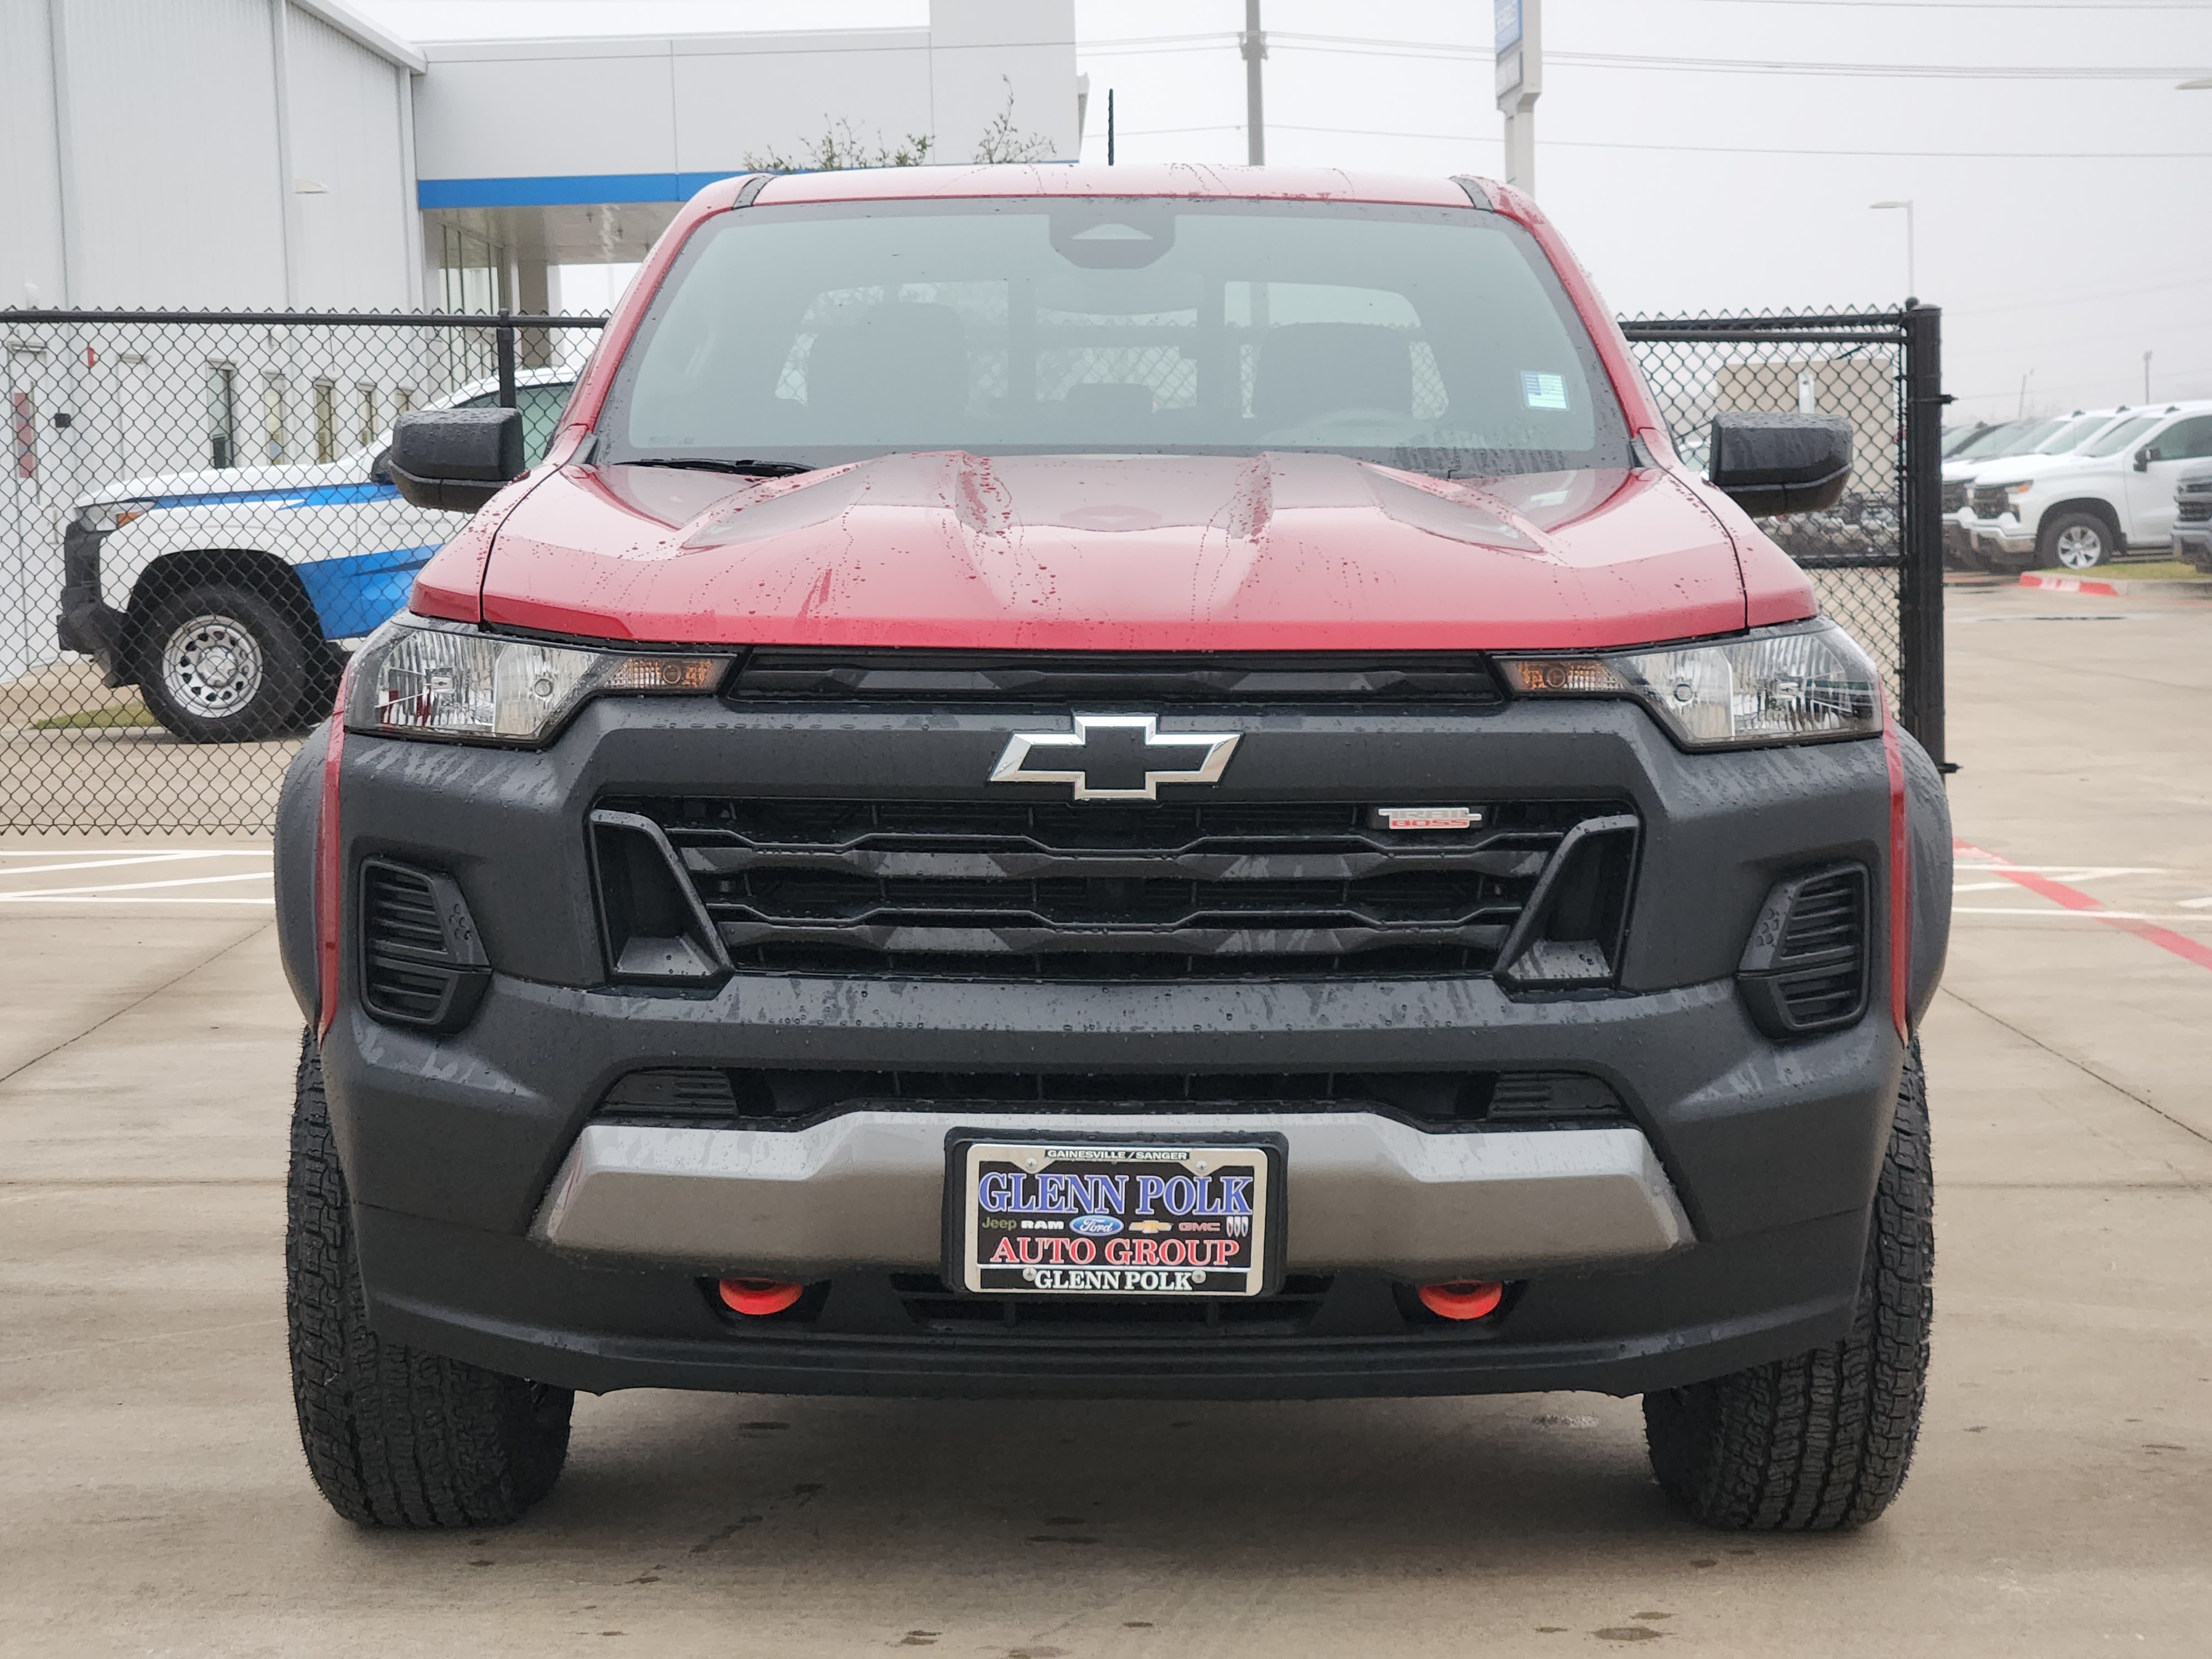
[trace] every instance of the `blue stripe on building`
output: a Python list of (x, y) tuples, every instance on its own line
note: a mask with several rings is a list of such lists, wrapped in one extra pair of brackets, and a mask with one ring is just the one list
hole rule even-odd
[(424, 179), (417, 181), (418, 207), (422, 210), (684, 202), (709, 184), (737, 175), (741, 168), (726, 171), (467, 179)]

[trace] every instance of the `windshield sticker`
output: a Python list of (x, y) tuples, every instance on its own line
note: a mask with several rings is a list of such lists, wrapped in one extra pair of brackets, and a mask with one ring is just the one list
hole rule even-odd
[(1569, 408), (1565, 377), (1560, 374), (1522, 370), (1521, 379), (1525, 406), (1531, 409), (1565, 411)]

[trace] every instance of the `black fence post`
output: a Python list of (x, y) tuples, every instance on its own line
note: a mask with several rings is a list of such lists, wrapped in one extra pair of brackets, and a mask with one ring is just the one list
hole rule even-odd
[(1941, 431), (1945, 398), (1942, 389), (1940, 307), (1909, 304), (1901, 314), (1905, 335), (1905, 506), (1899, 580), (1899, 665), (1902, 692), (1901, 723), (1917, 738), (1940, 767), (1945, 764), (1945, 662)]
[(510, 319), (512, 313), (503, 309), (499, 313), (500, 321), (495, 331), (495, 355), (499, 406), (504, 408), (517, 407), (516, 374), (516, 331)]

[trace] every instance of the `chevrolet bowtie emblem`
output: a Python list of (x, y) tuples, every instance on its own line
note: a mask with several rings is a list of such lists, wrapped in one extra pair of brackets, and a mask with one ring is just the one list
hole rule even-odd
[(1156, 800), (1160, 783), (1204, 785), (1218, 781), (1239, 740), (1241, 733), (1159, 732), (1156, 715), (1076, 714), (1074, 731), (1066, 732), (1018, 732), (1012, 734), (989, 777), (993, 783), (1066, 783), (1078, 800)]

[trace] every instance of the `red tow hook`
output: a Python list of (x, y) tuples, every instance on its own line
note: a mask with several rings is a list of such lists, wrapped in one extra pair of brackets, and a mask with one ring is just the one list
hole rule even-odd
[(1416, 1294), (1424, 1306), (1439, 1317), (1454, 1321), (1474, 1321), (1487, 1316), (1499, 1306), (1505, 1287), (1502, 1283), (1488, 1281), (1454, 1281), (1420, 1286)]
[(778, 1313), (792, 1306), (800, 1297), (805, 1287), (800, 1284), (748, 1278), (732, 1278), (719, 1280), (718, 1291), (724, 1304), (738, 1314), (752, 1316), (763, 1316)]

